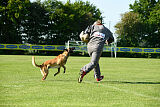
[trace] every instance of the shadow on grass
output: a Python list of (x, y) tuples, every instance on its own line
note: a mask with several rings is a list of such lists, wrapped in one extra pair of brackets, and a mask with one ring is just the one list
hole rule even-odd
[(160, 82), (134, 82), (120, 81), (101, 81), (101, 83), (105, 83), (114, 84), (160, 84)]
[[(160, 84), (160, 82), (135, 82), (121, 81), (107, 81), (95, 82), (94, 80), (94, 83), (101, 83), (114, 84)], [(51, 79), (53, 80), (49, 79), (51, 80), (47, 80), (45, 81), (58, 82), (77, 82), (78, 84), (78, 81), (77, 80), (73, 80), (67, 79), (68, 80), (64, 79), (58, 79), (60, 80), (56, 79)], [(85, 84), (85, 81), (84, 82)]]

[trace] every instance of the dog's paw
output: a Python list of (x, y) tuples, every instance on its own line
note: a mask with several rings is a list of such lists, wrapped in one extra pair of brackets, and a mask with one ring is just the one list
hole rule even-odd
[(43, 79), (41, 79), (41, 81), (46, 81)]

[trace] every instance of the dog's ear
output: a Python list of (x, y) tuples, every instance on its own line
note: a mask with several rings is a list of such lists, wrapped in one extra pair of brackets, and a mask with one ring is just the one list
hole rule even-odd
[(72, 51), (76, 48), (74, 47), (70, 48), (69, 47), (69, 52), (72, 53), (74, 52)]
[(68, 49), (65, 48), (63, 51), (67, 51), (68, 53)]
[(75, 47), (71, 47), (73, 48), (70, 48), (70, 50), (75, 50)]

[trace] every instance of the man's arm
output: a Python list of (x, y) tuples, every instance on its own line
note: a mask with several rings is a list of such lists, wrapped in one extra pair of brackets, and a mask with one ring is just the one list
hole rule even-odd
[(114, 37), (112, 36), (113, 37), (109, 37), (108, 41), (107, 39), (108, 44), (112, 43), (114, 41)]

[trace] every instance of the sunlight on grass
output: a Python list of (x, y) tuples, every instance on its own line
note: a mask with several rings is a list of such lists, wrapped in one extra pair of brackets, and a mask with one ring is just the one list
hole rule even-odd
[[(0, 58), (0, 94), (0, 106), (28, 106), (33, 107), (37, 106), (44, 107), (77, 107), (81, 106), (88, 107), (86, 106), (95, 107), (101, 106), (108, 107), (159, 107), (160, 105), (160, 59), (154, 59), (132, 58), (111, 58), (101, 57), (100, 61), (101, 73), (105, 76), (104, 80), (98, 83), (95, 80), (93, 76), (93, 71), (92, 71), (84, 77), (84, 79), (81, 84), (77, 81), (79, 73), (80, 68), (82, 67), (90, 61), (90, 57), (69, 57), (68, 61), (66, 65), (66, 73), (64, 74), (62, 68), (60, 73), (55, 78), (53, 75), (58, 69), (51, 69), (49, 75), (45, 81), (41, 81), (42, 76), (38, 68), (32, 66), (31, 61), (31, 56), (11, 55), (1, 55)], [(54, 56), (36, 56), (36, 63), (40, 64), (49, 59), (54, 58)]]

